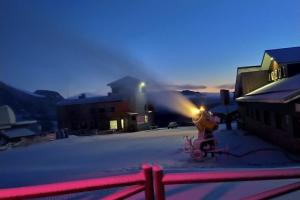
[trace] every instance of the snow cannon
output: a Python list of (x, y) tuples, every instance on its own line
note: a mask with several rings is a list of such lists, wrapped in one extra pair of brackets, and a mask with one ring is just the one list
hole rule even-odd
[(220, 121), (218, 117), (213, 116), (213, 115), (211, 112), (207, 111), (206, 110), (204, 106), (201, 106), (199, 110), (197, 112), (192, 119), (193, 122), (197, 128), (199, 132), (212, 132), (218, 128), (218, 125)]
[(213, 134), (212, 134), (214, 130), (216, 130), (220, 121), (218, 117), (212, 116), (214, 115), (210, 112), (206, 111), (206, 109), (202, 106), (201, 105), (200, 109), (195, 110), (193, 119), (192, 120), (198, 130), (198, 136), (196, 139), (190, 138), (187, 136), (185, 137), (184, 150), (186, 153), (190, 153), (192, 158), (195, 160), (201, 160), (205, 157), (210, 153), (213, 157), (217, 149), (216, 150), (217, 142), (214, 138)]

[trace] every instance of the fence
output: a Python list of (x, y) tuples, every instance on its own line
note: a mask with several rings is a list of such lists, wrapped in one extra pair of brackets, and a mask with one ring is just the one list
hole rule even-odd
[[(165, 200), (166, 197), (165, 192), (165, 185), (183, 184), (206, 183), (228, 182), (239, 181), (247, 181), (264, 180), (287, 179), (291, 179), (300, 178), (300, 168), (284, 169), (251, 170), (228, 171), (224, 172), (207, 172), (185, 173), (174, 173), (164, 174), (162, 168), (158, 166), (154, 166), (153, 171), (156, 195), (156, 200)], [(246, 199), (250, 200), (268, 199), (274, 197), (280, 196), (293, 191), (300, 189), (300, 182), (299, 182), (277, 188), (258, 194), (245, 198)]]
[[(104, 178), (90, 179), (57, 183), (34, 186), (4, 189), (0, 189), (0, 200), (15, 199), (23, 199), (44, 197), (90, 191), (119, 187), (130, 186), (103, 198), (106, 200), (125, 199), (143, 191), (145, 194), (145, 199), (152, 200), (155, 198), (158, 200), (166, 200), (165, 186), (169, 185), (180, 184), (211, 183), (223, 182), (244, 181), (266, 180), (285, 179), (293, 179), (300, 178), (300, 168), (273, 169), (261, 170), (240, 170), (236, 171), (214, 172), (174, 173), (164, 174), (162, 168), (158, 166), (151, 167), (150, 165), (144, 164), (140, 172), (133, 174), (109, 177)], [(283, 195), (300, 189), (300, 182), (296, 182), (254, 195), (246, 198), (248, 200), (252, 200), (267, 199)], [(155, 197), (154, 194), (154, 188), (155, 190)]]
[(133, 174), (117, 176), (102, 178), (90, 179), (57, 183), (34, 186), (30, 186), (15, 188), (4, 189), (0, 189), (0, 200), (24, 199), (53, 196), (81, 192), (92, 191), (112, 188), (126, 186), (132, 186), (127, 188), (108, 196), (103, 198), (107, 200), (120, 199), (124, 199), (128, 197), (136, 194), (142, 191), (146, 192), (145, 193), (145, 199), (154, 199), (154, 194), (152, 176), (152, 166), (144, 164), (142, 168), (141, 172)]

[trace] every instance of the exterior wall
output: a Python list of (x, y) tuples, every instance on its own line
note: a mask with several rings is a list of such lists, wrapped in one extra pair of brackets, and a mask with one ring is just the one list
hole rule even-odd
[(255, 134), (287, 149), (295, 152), (300, 153), (300, 131), (299, 127), (300, 117), (300, 113), (295, 111), (295, 105), (299, 100), (286, 104), (278, 104), (256, 103), (239, 103), (239, 111), (241, 118), (243, 122), (243, 128)]
[(128, 103), (130, 112), (133, 112), (141, 114), (146, 114), (147, 110), (146, 106), (147, 102), (146, 95), (143, 88), (140, 88), (138, 84), (134, 84), (129, 87), (123, 86), (124, 87), (116, 86), (112, 86), (112, 94), (110, 95), (121, 95)]
[[(128, 119), (128, 131), (133, 131), (149, 129), (151, 123), (152, 117), (149, 117), (151, 114), (148, 113), (148, 107), (146, 95), (144, 89), (144, 87), (140, 87), (140, 82), (136, 83), (126, 84), (119, 86), (121, 85), (111, 85), (112, 90), (112, 94), (110, 95), (121, 95), (128, 103), (129, 108), (129, 112), (134, 113), (137, 115), (131, 116)], [(145, 117), (146, 115), (148, 119), (146, 123), (145, 118)], [(140, 120), (144, 118), (144, 121)]]
[(239, 95), (241, 96), (251, 92), (269, 83), (269, 76), (268, 71), (264, 70), (265, 71), (259, 71), (244, 73), (241, 74), (241, 88), (242, 94)]
[(90, 129), (109, 130), (109, 120), (118, 120), (118, 127), (121, 127), (121, 119), (124, 119), (125, 123), (126, 114), (129, 110), (127, 102), (120, 102), (95, 103), (91, 104), (81, 104), (73, 105), (59, 106), (57, 110), (59, 125), (60, 128), (67, 128), (76, 130), (81, 129)]
[(261, 70), (269, 70), (272, 60), (270, 55), (267, 53), (265, 53), (263, 58), (261, 66)]
[(242, 73), (246, 73), (255, 71), (259, 71), (260, 70), (260, 66), (248, 66), (244, 67), (238, 67), (237, 69), (237, 73), (235, 85), (235, 98), (239, 97), (243, 95), (242, 93), (241, 76)]

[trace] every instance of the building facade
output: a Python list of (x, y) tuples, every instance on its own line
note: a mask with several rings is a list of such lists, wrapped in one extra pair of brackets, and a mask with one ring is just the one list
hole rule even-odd
[(95, 97), (85, 97), (83, 94), (76, 99), (66, 99), (58, 103), (57, 110), (59, 128), (67, 128), (73, 130), (98, 130), (102, 131), (109, 130), (114, 130), (126, 132), (148, 129), (152, 122), (152, 115), (150, 110), (149, 112), (145, 91), (145, 83), (135, 78), (128, 76), (107, 84), (111, 87), (111, 91), (107, 96)]
[(300, 47), (291, 47), (293, 48), (275, 49), (265, 51), (262, 62), (260, 66), (246, 67), (238, 68), (237, 74), (235, 95), (239, 108), (240, 119), (239, 120), (239, 126), (289, 150), (300, 153)]

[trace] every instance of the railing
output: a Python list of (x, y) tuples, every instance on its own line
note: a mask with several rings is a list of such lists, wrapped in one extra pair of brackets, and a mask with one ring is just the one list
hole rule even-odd
[[(207, 172), (185, 173), (174, 173), (164, 174), (162, 168), (158, 166), (154, 166), (153, 169), (154, 181), (155, 185), (154, 186), (157, 200), (165, 200), (166, 197), (165, 192), (165, 185), (183, 184), (206, 183), (228, 182), (241, 181), (269, 180), (282, 179), (293, 179), (300, 178), (300, 168), (284, 169), (253, 170), (240, 170), (236, 171), (216, 172)], [(245, 199), (252, 200), (267, 199), (283, 195), (287, 193), (295, 191), (300, 189), (300, 182), (295, 183), (276, 188), (268, 191), (245, 198)]]
[(152, 176), (152, 167), (146, 164), (142, 166), (142, 171), (138, 173), (127, 175), (115, 176), (103, 178), (89, 179), (83, 180), (49, 184), (34, 186), (29, 186), (16, 188), (4, 189), (0, 189), (0, 200), (24, 199), (44, 197), (74, 193), (99, 190), (102, 189), (106, 189), (125, 186), (132, 186), (111, 195), (105, 197), (103, 198), (107, 200), (118, 199), (124, 199), (128, 197), (136, 194), (142, 191), (145, 191), (145, 198), (150, 200), (154, 199), (154, 194)]
[[(120, 187), (131, 186), (123, 189), (101, 199), (107, 200), (124, 199), (144, 191), (146, 200), (153, 200), (155, 196), (157, 200), (165, 200), (166, 196), (165, 191), (165, 185), (184, 184), (207, 183), (242, 181), (272, 180), (279, 179), (293, 179), (300, 178), (300, 168), (278, 169), (256, 170), (242, 170), (219, 172), (206, 172), (184, 173), (172, 173), (164, 174), (162, 168), (158, 166), (151, 167), (151, 165), (143, 164), (141, 172), (133, 174), (92, 179), (65, 182), (33, 186), (29, 186), (16, 188), (0, 189), (0, 200), (15, 199), (24, 199), (44, 197), (74, 193), (92, 191)], [(300, 182), (297, 182), (266, 191), (246, 198), (244, 199), (251, 200), (268, 199), (286, 194), (300, 189)]]

